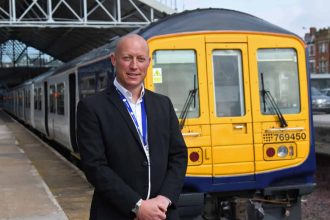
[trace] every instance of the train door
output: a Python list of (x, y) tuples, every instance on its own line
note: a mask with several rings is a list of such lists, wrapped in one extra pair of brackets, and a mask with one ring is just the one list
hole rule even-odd
[(185, 36), (177, 38), (151, 41), (149, 45), (152, 52), (152, 67), (151, 72), (147, 74), (147, 78), (146, 87), (158, 93), (163, 94), (169, 97), (173, 103), (174, 109), (180, 121), (181, 130), (188, 148), (188, 166), (186, 176), (194, 176), (199, 175), (208, 176), (212, 176), (211, 143), (208, 106), (207, 83), (207, 79), (205, 69), (205, 45), (203, 36)]
[[(49, 135), (48, 119), (48, 83), (46, 82), (44, 82), (44, 116), (45, 126), (45, 130), (48, 137)], [(40, 97), (39, 97), (40, 99), (42, 98)]]
[[(209, 94), (209, 104), (212, 142), (213, 184), (227, 183), (233, 181), (238, 182), (249, 181), (253, 181), (255, 178), (254, 174), (255, 170), (252, 120), (249, 81), (248, 57), (247, 52), (247, 44), (241, 43), (207, 43), (206, 45)], [(230, 179), (225, 177), (230, 175)]]
[(23, 89), (19, 89), (19, 118), (22, 120), (24, 120), (24, 91)]
[(25, 112), (26, 114), (26, 89), (24, 88), (23, 87), (21, 91), (22, 99), (22, 108), (21, 115), (22, 113), (21, 118), (21, 119), (26, 122), (28, 122), (25, 120), (27, 120), (26, 116)]
[(31, 125), (34, 129), (35, 127), (35, 103), (36, 95), (35, 84), (33, 83), (30, 88), (30, 103), (31, 119)]
[(54, 137), (54, 124), (55, 116), (57, 108), (56, 103), (56, 88), (55, 84), (49, 84), (48, 91), (48, 96), (45, 98), (48, 99), (48, 135), (49, 133), (48, 137), (51, 139), (55, 138)]
[(78, 149), (76, 139), (76, 77), (75, 73), (73, 73), (69, 75), (69, 109), (70, 127), (70, 135), (71, 145), (75, 152), (78, 152)]

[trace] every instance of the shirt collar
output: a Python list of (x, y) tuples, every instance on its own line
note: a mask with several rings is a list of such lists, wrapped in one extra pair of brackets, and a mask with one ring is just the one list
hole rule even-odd
[[(131, 102), (132, 102), (132, 95), (133, 97), (132, 93), (123, 86), (118, 82), (117, 78), (115, 78), (114, 81), (114, 85), (125, 97), (127, 99)], [(137, 103), (140, 103), (141, 102), (143, 97), (145, 93), (145, 90), (143, 82), (142, 85), (141, 83), (142, 88), (139, 98), (138, 97)]]

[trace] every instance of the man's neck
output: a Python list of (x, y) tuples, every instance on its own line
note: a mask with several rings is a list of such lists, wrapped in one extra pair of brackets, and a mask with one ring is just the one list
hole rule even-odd
[(142, 85), (139, 86), (132, 89), (129, 89), (125, 88), (132, 93), (132, 99), (133, 103), (136, 103), (140, 96), (141, 95)]
[(142, 84), (135, 87), (128, 88), (126, 87), (116, 79), (116, 80), (120, 87), (124, 88), (125, 89), (131, 93), (132, 95), (132, 102), (135, 103), (137, 102), (141, 95), (142, 88), (143, 86)]

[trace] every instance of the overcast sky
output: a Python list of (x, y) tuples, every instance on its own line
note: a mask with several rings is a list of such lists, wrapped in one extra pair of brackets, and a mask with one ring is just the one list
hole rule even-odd
[(282, 27), (303, 37), (306, 32), (309, 32), (309, 28), (312, 26), (317, 28), (317, 29), (330, 27), (330, 0), (176, 0), (178, 9), (180, 11), (188, 9), (203, 8), (213, 7), (214, 8), (223, 8), (236, 10), (248, 13), (268, 21)]

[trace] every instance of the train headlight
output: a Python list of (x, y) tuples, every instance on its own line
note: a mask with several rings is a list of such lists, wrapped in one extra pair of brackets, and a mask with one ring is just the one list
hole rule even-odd
[(297, 156), (297, 145), (294, 143), (273, 143), (269, 144), (265, 144), (263, 147), (264, 151), (263, 156), (264, 154), (264, 159), (268, 161), (281, 160), (291, 160), (296, 158)]
[(287, 147), (283, 145), (281, 146), (277, 149), (277, 155), (281, 158), (283, 158), (287, 156), (289, 151)]

